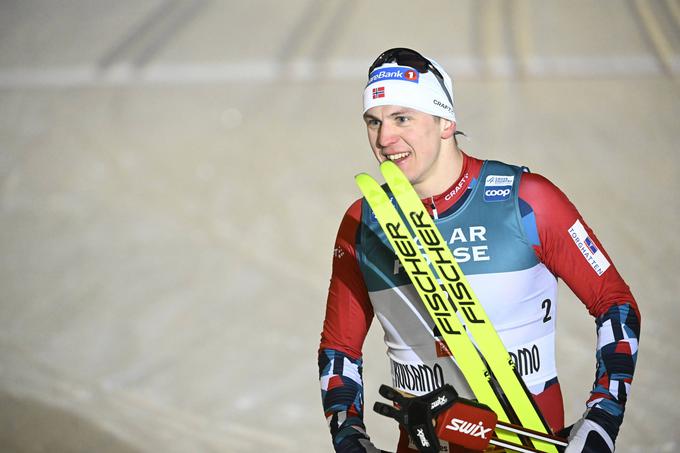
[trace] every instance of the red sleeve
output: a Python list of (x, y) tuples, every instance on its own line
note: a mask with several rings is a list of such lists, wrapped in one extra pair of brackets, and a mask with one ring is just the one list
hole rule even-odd
[(562, 279), (586, 306), (591, 314), (596, 317), (602, 315), (612, 306), (629, 302), (639, 316), (638, 308), (629, 288), (620, 275), (600, 242), (568, 198), (553, 184), (541, 175), (524, 173), (520, 182), (519, 195), (530, 207), (533, 211), (540, 244), (533, 246), (539, 258), (553, 274)]
[(334, 248), (332, 272), (327, 299), (325, 318), (321, 335), (320, 349), (331, 349), (338, 350), (356, 359), (360, 358), (362, 347), (373, 317), (373, 311), (363, 277), (358, 264), (355, 245), (361, 217), (361, 200), (357, 200), (346, 212), (340, 226)]

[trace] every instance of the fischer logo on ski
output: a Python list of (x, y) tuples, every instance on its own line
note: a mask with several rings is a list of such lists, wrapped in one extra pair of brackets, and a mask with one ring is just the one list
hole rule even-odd
[[(356, 177), (357, 183), (401, 262), (434, 322), (440, 327), (442, 338), (453, 353), (456, 362), (478, 400), (492, 409), (503, 423), (508, 421), (507, 411), (489, 381), (489, 370), (481, 359), (480, 354), (484, 357), (499, 386), (522, 425), (533, 430), (547, 433), (548, 429), (518, 373), (510, 356), (459, 266), (416, 192), (396, 164), (387, 160), (381, 164), (380, 169), (392, 193), (392, 202), (378, 183), (368, 175), (362, 173)], [(533, 444), (540, 450), (557, 453), (555, 446), (535, 439)], [(423, 258), (412, 234), (416, 236), (434, 269), (435, 275), (427, 262)], [(403, 213), (408, 226), (403, 224), (403, 220), (393, 205), (394, 200)], [(518, 439), (498, 430), (499, 437), (513, 441)], [(479, 351), (475, 347), (468, 335), (461, 335), (465, 328), (474, 339)], [(457, 311), (466, 323), (464, 327), (458, 318)]]

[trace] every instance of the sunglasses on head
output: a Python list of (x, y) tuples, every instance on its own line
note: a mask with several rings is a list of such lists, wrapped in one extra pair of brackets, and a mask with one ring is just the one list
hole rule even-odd
[(441, 73), (432, 63), (432, 62), (414, 50), (406, 48), (392, 48), (382, 53), (369, 68), (369, 78), (372, 71), (386, 63), (395, 62), (399, 65), (411, 67), (421, 73), (432, 72), (439, 83), (449, 102), (453, 107), (453, 100), (445, 85), (443, 77)]

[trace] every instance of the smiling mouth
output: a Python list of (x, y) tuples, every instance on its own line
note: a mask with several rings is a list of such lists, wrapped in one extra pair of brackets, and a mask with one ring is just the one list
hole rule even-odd
[(401, 160), (409, 156), (411, 154), (408, 152), (403, 152), (405, 153), (400, 153), (388, 155), (385, 155), (385, 158), (392, 161), (396, 161)]

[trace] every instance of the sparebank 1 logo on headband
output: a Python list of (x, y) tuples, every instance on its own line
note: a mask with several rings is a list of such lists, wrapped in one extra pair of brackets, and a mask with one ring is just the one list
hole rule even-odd
[(396, 66), (382, 68), (376, 69), (370, 74), (367, 86), (377, 82), (380, 82), (388, 80), (401, 80), (415, 83), (419, 83), (419, 72), (410, 67)]
[(511, 193), (514, 180), (514, 176), (490, 175), (486, 177), (484, 188), (484, 194), (483, 198), (485, 202), (491, 202), (507, 200)]

